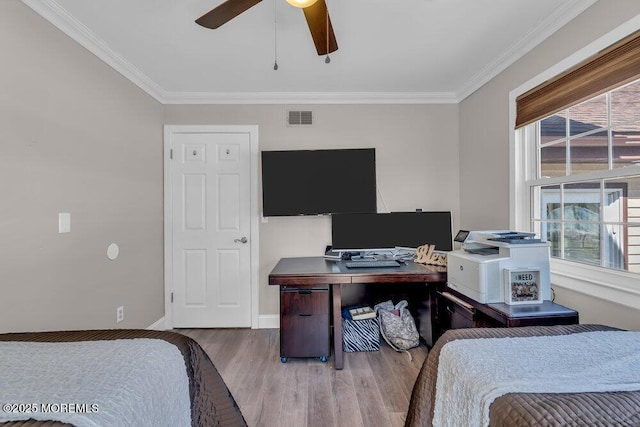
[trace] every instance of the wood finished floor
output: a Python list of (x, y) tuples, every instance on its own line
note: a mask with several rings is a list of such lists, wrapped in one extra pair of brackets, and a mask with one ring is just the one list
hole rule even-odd
[(411, 351), (413, 362), (405, 353), (395, 353), (386, 343), (382, 343), (380, 352), (345, 353), (344, 369), (338, 372), (333, 368), (333, 357), (325, 364), (316, 359), (289, 359), (287, 363), (281, 364), (279, 354), (279, 329), (182, 329), (177, 331), (196, 340), (205, 350), (216, 366), (240, 407), (249, 426), (272, 427), (352, 427), (365, 426), (370, 427), (403, 426), (413, 385), (427, 353), (425, 344)]

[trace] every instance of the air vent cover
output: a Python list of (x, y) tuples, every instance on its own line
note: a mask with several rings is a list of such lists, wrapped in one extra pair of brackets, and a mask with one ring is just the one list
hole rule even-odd
[(313, 124), (313, 115), (312, 111), (288, 111), (288, 117), (287, 122), (289, 126), (307, 126)]

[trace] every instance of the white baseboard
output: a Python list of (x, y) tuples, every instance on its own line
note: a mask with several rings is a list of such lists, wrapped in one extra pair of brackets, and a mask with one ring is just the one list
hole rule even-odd
[(279, 329), (280, 325), (280, 314), (274, 314), (270, 315), (259, 315), (258, 329)]
[[(274, 314), (272, 315), (259, 315), (259, 323), (257, 329), (279, 329), (280, 323), (280, 314)], [(164, 316), (145, 329), (152, 330), (166, 330), (165, 320)]]
[(165, 320), (164, 315), (163, 317), (155, 322), (151, 325), (146, 328), (146, 329), (151, 330), (159, 330), (161, 331), (166, 330), (165, 324)]

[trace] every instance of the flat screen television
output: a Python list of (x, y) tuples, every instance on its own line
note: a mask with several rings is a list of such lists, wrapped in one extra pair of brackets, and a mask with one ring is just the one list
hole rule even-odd
[(297, 150), (283, 151), (261, 151), (262, 176), (263, 216), (279, 216), (312, 215), (343, 213), (368, 213), (377, 211), (375, 148), (360, 149)]
[(452, 221), (451, 212), (443, 211), (428, 212), (417, 211), (413, 212), (406, 212), (351, 214), (344, 214), (332, 215), (332, 250), (338, 251), (387, 250), (399, 247), (414, 248), (426, 244), (434, 244), (436, 250), (449, 251), (453, 250), (452, 233)]

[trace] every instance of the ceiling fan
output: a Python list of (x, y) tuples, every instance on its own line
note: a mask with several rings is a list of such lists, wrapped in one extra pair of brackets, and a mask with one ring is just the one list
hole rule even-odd
[[(292, 5), (303, 9), (304, 14), (312, 37), (317, 51), (318, 55), (326, 55), (335, 51), (338, 49), (337, 43), (330, 20), (325, 0), (286, 0)], [(202, 16), (194, 22), (206, 28), (215, 29), (229, 21), (262, 1), (263, 0), (228, 0)]]

